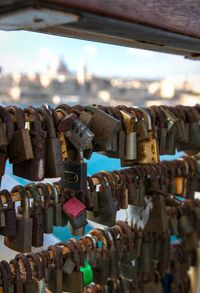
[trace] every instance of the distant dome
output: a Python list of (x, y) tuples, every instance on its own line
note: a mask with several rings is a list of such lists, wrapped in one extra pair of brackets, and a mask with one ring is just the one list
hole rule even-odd
[(61, 74), (65, 75), (69, 74), (68, 68), (67, 67), (63, 59), (61, 58), (59, 58), (58, 61), (56, 70), (57, 74)]

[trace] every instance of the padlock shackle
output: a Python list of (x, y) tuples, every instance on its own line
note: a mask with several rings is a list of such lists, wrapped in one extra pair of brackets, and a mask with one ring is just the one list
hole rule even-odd
[(18, 185), (14, 187), (11, 192), (14, 193), (14, 192), (18, 192), (20, 194), (21, 198), (21, 206), (23, 210), (23, 214), (24, 218), (30, 218), (30, 200), (28, 194), (28, 193), (25, 187), (21, 185)]
[(7, 107), (7, 109), (15, 118), (15, 122), (16, 128), (17, 130), (24, 129), (25, 127), (26, 120), (25, 115), (23, 110), (16, 106), (9, 106), (11, 107)]
[(45, 121), (46, 128), (47, 130), (47, 138), (55, 138), (57, 137), (56, 133), (54, 120), (53, 117), (46, 107), (43, 105), (39, 108), (37, 108), (38, 112), (44, 117)]
[(12, 118), (10, 114), (7, 109), (1, 106), (0, 107), (0, 117), (3, 123), (5, 123), (6, 127), (6, 134), (8, 142), (9, 143), (12, 139), (14, 132), (14, 123)]

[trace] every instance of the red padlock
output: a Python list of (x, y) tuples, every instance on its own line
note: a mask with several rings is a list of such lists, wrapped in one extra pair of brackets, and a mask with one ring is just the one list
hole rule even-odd
[(77, 217), (83, 212), (86, 210), (86, 206), (79, 200), (75, 197), (73, 197), (64, 203), (62, 208), (64, 213), (67, 214), (68, 217), (73, 218)]

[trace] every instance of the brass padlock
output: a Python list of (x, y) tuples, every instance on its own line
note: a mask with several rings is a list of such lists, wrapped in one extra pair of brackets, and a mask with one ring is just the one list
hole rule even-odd
[(146, 164), (154, 164), (159, 162), (160, 161), (159, 154), (158, 146), (154, 129), (152, 127), (152, 122), (150, 114), (150, 113), (147, 108), (144, 113), (145, 113), (147, 118), (148, 124), (148, 133), (149, 139), (144, 141), (138, 142), (138, 147), (137, 152), (138, 156), (137, 163)]

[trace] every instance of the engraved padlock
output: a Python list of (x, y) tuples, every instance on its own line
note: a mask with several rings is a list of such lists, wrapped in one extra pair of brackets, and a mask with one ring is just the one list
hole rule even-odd
[(87, 163), (84, 162), (83, 153), (84, 152), (80, 151), (80, 155), (77, 161), (68, 159), (69, 160), (64, 161), (64, 173), (61, 179), (61, 185), (64, 189), (65, 188), (78, 191), (85, 193), (87, 192)]
[(94, 135), (91, 130), (78, 119), (77, 118), (74, 122), (73, 126), (70, 130), (66, 131), (65, 135), (66, 137), (72, 144), (77, 150), (81, 150), (83, 151), (92, 148), (92, 143), (94, 136)]

